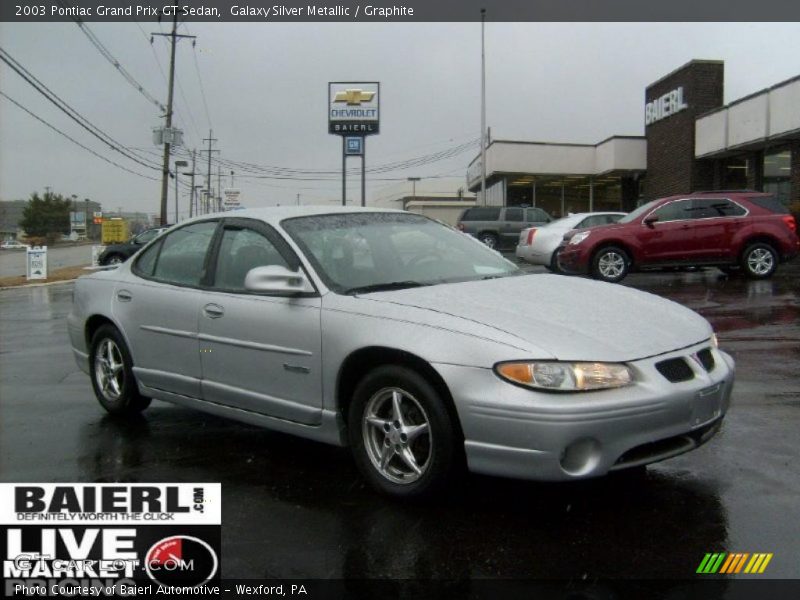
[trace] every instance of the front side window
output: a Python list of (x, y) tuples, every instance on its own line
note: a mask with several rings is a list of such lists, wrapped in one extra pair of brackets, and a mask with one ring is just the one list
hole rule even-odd
[(656, 210), (652, 215), (658, 217), (658, 222), (665, 222), (690, 219), (693, 219), (692, 208), (692, 200), (679, 200), (665, 204)]
[(403, 213), (349, 213), (287, 219), (281, 224), (308, 258), (330, 289), (343, 294), (462, 281), (517, 275), (522, 273), (514, 264), (470, 237), (423, 216)]
[(547, 214), (544, 210), (537, 208), (530, 208), (526, 210), (527, 214), (527, 222), (548, 222), (549, 218)]
[(186, 226), (169, 233), (160, 245), (161, 249), (156, 261), (152, 277), (165, 282), (183, 285), (198, 286), (205, 274), (204, 269), (206, 256), (217, 225), (217, 221), (207, 221)]
[(223, 233), (217, 260), (213, 287), (225, 290), (245, 291), (245, 277), (250, 270), (257, 267), (274, 265), (289, 268), (288, 264), (270, 240), (260, 233), (251, 229), (235, 227), (226, 227)]

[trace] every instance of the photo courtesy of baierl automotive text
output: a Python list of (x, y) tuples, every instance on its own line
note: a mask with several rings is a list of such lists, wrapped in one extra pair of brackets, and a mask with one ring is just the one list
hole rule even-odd
[(0, 587), (3, 597), (392, 598), (784, 599), (800, 597), (800, 488), (798, 386), (800, 317), (800, 4), (785, 0), (646, 3), (407, 0), (401, 3), (188, 0), (174, 5), (144, 0), (21, 0), (0, 5)]

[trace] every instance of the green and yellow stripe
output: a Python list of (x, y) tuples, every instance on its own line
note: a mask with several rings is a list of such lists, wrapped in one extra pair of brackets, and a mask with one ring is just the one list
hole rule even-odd
[(696, 571), (699, 574), (737, 574), (742, 572), (750, 574), (762, 574), (773, 557), (773, 553), (706, 553)]

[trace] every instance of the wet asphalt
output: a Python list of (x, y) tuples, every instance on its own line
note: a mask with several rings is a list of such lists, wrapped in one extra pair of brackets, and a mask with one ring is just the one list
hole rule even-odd
[(95, 400), (87, 377), (75, 367), (68, 343), (65, 318), (70, 308), (72, 284), (0, 291), (0, 481), (165, 482), (221, 482), (223, 492), (222, 573), (225, 578), (529, 578), (691, 578), (706, 552), (774, 552), (765, 577), (800, 578), (800, 384), (800, 260), (783, 267), (774, 278), (763, 282), (723, 276), (712, 268), (697, 272), (636, 274), (624, 283), (678, 301), (707, 317), (717, 330), (722, 347), (737, 361), (737, 379), (732, 406), (719, 436), (698, 450), (648, 468), (647, 472), (568, 484), (543, 484), (470, 475), (440, 498), (424, 504), (406, 504), (376, 495), (361, 481), (347, 451), (156, 402), (138, 420), (123, 423), (106, 415)]

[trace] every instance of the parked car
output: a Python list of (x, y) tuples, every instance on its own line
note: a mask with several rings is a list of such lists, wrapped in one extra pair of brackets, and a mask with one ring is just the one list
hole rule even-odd
[(151, 228), (140, 233), (124, 243), (120, 244), (113, 244), (106, 247), (98, 258), (99, 264), (104, 266), (118, 264), (124, 262), (144, 246), (168, 229), (166, 228)]
[(521, 231), (531, 226), (538, 226), (552, 221), (551, 216), (545, 211), (539, 208), (507, 207), (474, 207), (465, 210), (459, 218), (457, 225), (458, 229), (475, 237), (488, 246), (493, 249), (504, 247), (513, 247)]
[(28, 247), (28, 246), (19, 242), (15, 240), (7, 240), (0, 243), (0, 249), (8, 250), (17, 249), (24, 249)]
[(715, 435), (728, 408), (734, 377), (733, 359), (718, 349), (710, 323), (691, 310), (665, 299), (625, 287), (554, 275), (525, 275), (516, 265), (469, 237), (423, 216), (393, 210), (311, 207), (260, 208), (199, 217), (171, 229), (117, 268), (79, 277), (67, 326), (78, 366), (89, 375), (99, 404), (115, 415), (133, 415), (157, 399), (332, 444), (350, 447), (361, 471), (378, 491), (405, 497), (429, 494), (440, 488), (465, 465), (474, 472), (541, 480), (575, 480), (658, 461), (696, 448)]
[(772, 276), (780, 262), (791, 259), (800, 252), (796, 220), (773, 195), (751, 191), (713, 191), (674, 196), (655, 200), (640, 207), (615, 224), (592, 229), (569, 232), (559, 248), (559, 267), (568, 272), (590, 274), (595, 278), (611, 282), (622, 281), (630, 271), (669, 267), (716, 266), (727, 272), (741, 269), (748, 277), (765, 278)]
[(558, 272), (558, 249), (565, 234), (573, 229), (586, 229), (618, 222), (626, 213), (618, 212), (594, 212), (572, 214), (542, 226), (524, 229), (520, 234), (516, 250), (516, 256), (520, 259), (532, 264), (542, 265), (554, 272)]

